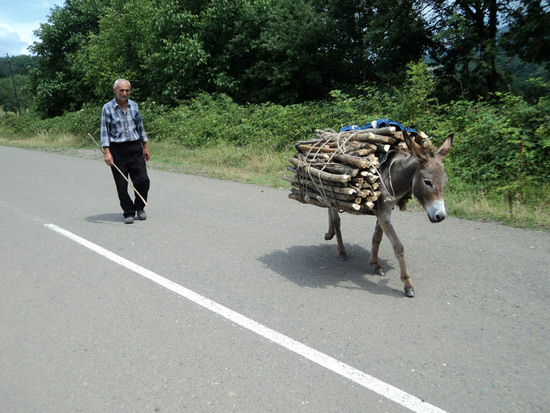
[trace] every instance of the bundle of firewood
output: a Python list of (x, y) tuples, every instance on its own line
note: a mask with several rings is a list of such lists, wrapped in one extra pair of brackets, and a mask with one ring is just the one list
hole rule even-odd
[[(292, 186), (289, 198), (302, 202), (322, 207), (334, 207), (342, 211), (358, 214), (371, 214), (380, 195), (380, 163), (384, 161), (391, 151), (408, 151), (401, 132), (394, 127), (385, 128), (357, 130), (342, 132), (315, 130), (313, 139), (294, 143), (297, 152), (289, 159), (290, 165), (286, 168), (295, 175), (284, 179), (290, 181)], [(420, 133), (414, 138), (423, 145), (430, 144), (426, 134)]]

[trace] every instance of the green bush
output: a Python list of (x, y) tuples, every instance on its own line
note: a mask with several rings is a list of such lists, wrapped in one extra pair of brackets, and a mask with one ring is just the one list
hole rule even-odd
[[(410, 82), (407, 91), (382, 92), (370, 87), (359, 88), (353, 96), (337, 90), (333, 91), (331, 100), (285, 106), (270, 103), (239, 105), (226, 95), (200, 94), (174, 108), (165, 107), (149, 100), (140, 105), (147, 133), (152, 140), (180, 145), (187, 148), (211, 147), (221, 144), (278, 151), (288, 150), (297, 141), (311, 139), (316, 128), (339, 130), (340, 126), (352, 124), (362, 125), (378, 118), (390, 118), (427, 133), (435, 144), (440, 144), (450, 132), (455, 134), (454, 146), (446, 162), (450, 189), (497, 195), (527, 201), (547, 202), (550, 180), (550, 98), (541, 98), (537, 103), (530, 103), (513, 94), (497, 94), (490, 100), (471, 101), (459, 100), (441, 106), (428, 97), (433, 86), (421, 64), (410, 66)], [(0, 118), (0, 131), (4, 136), (29, 137), (41, 134), (52, 135), (73, 134), (88, 144), (87, 132), (97, 137), (99, 133), (101, 105), (89, 105), (79, 111), (44, 120), (33, 114)]]

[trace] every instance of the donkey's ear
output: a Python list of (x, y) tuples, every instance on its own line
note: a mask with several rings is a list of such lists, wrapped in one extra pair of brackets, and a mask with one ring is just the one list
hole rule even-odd
[(446, 139), (440, 148), (437, 153), (443, 159), (444, 159), (450, 150), (452, 146), (454, 134), (450, 134)]
[(422, 162), (426, 162), (428, 158), (427, 154), (426, 153), (422, 147), (412, 138), (409, 135), (404, 129), (403, 131), (403, 136), (406, 144), (408, 148), (415, 157)]

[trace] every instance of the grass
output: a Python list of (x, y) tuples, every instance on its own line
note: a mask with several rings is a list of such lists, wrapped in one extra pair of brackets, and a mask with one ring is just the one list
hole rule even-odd
[[(287, 160), (293, 153), (293, 149), (289, 148), (285, 151), (276, 151), (268, 146), (248, 146), (242, 147), (222, 143), (214, 146), (189, 149), (170, 143), (153, 141), (149, 144), (152, 156), (150, 167), (158, 169), (194, 175), (199, 175), (219, 179), (277, 188), (290, 189), (290, 184), (283, 178), (286, 172)], [(470, 191), (456, 189), (452, 190), (447, 189), (445, 202), (450, 216), (472, 220), (497, 222), (509, 226), (546, 231), (550, 231), (550, 209), (547, 202), (548, 194), (543, 195), (542, 199), (523, 202), (515, 198), (511, 204), (506, 196), (498, 197), (494, 195), (474, 194)], [(58, 135), (54, 137), (46, 135), (38, 135), (32, 138), (20, 139), (8, 138), (0, 135), (0, 144), (25, 148), (55, 151), (62, 151), (72, 154), (78, 153), (77, 149), (98, 149), (93, 143), (68, 135)], [(421, 212), (421, 207), (416, 201), (412, 201), (407, 208)]]

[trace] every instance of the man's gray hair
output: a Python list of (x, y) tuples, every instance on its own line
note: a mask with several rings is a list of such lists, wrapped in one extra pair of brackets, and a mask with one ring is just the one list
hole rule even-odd
[(127, 81), (129, 80), (122, 78), (118, 78), (120, 79), (115, 80), (113, 87), (113, 88), (118, 89), (118, 86), (119, 82), (123, 81), (128, 82), (128, 83), (130, 87), (131, 90), (131, 85), (130, 81)]

